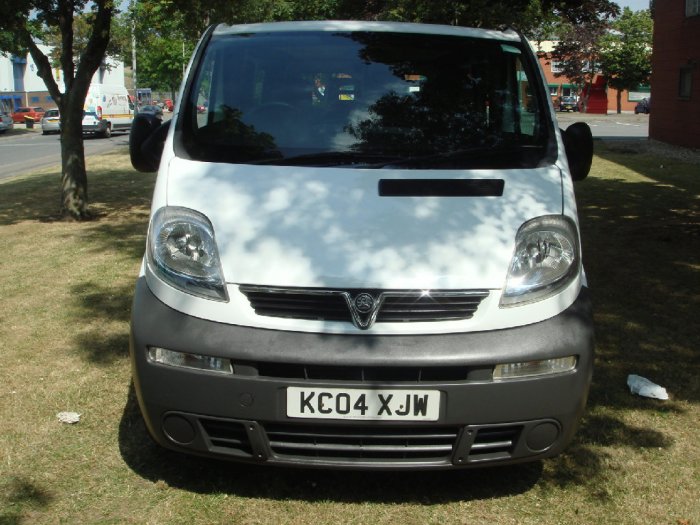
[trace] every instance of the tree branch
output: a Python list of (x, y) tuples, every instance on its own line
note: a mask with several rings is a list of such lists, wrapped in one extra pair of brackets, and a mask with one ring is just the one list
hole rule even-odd
[(94, 74), (100, 66), (104, 59), (106, 50), (110, 39), (110, 34), (111, 22), (114, 6), (112, 0), (100, 0), (96, 2), (98, 8), (93, 24), (92, 33), (78, 65), (75, 78), (76, 82), (80, 84), (80, 90), (84, 88), (86, 92)]
[(54, 78), (50, 62), (47, 56), (41, 51), (28, 33), (27, 34), (27, 46), (34, 62), (37, 67), (37, 73), (43, 80), (52, 98), (60, 107), (63, 96)]
[(73, 43), (74, 36), (72, 23), (73, 24), (74, 0), (64, 0), (59, 2), (58, 11), (58, 23), (61, 34), (61, 47), (62, 47), (60, 59), (62, 72), (63, 70), (65, 91), (70, 92), (74, 78)]

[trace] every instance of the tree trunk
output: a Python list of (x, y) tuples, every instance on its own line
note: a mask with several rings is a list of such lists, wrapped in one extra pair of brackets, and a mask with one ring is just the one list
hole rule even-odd
[(77, 105), (75, 100), (70, 97), (65, 97), (66, 102), (61, 110), (61, 148), (62, 166), (61, 189), (61, 206), (62, 214), (77, 220), (85, 220), (91, 218), (88, 209), (88, 185), (84, 153), (84, 146), (82, 134), (82, 105)]
[(621, 114), (621, 104), (622, 90), (618, 88), (616, 97), (617, 107), (617, 114)]
[(88, 208), (88, 186), (82, 129), (83, 107), (91, 78), (84, 75), (74, 80), (70, 90), (62, 96), (59, 105), (59, 109), (61, 117), (61, 155), (62, 161), (61, 184), (61, 211), (63, 216), (78, 220), (86, 220), (92, 218)]
[(581, 111), (584, 113), (588, 113), (588, 107), (590, 95), (592, 88), (592, 80), (589, 80), (586, 84), (584, 88), (584, 94), (582, 102), (582, 107)]

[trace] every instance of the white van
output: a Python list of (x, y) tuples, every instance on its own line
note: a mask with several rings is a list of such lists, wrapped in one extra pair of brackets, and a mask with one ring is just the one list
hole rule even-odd
[(505, 464), (558, 455), (571, 440), (585, 405), (593, 368), (592, 316), (582, 257), (573, 181), (584, 178), (590, 169), (593, 143), (589, 127), (581, 123), (560, 131), (538, 62), (526, 40), (515, 32), (415, 24), (325, 21), (214, 27), (208, 30), (197, 47), (172, 121), (164, 124), (149, 115), (137, 116), (130, 138), (131, 161), (138, 170), (158, 171), (146, 248), (133, 302), (130, 349), (136, 393), (148, 430), (159, 444), (172, 449), (220, 458), (279, 465), (380, 469), (398, 468), (433, 469)]
[(133, 122), (134, 114), (133, 104), (131, 103), (128, 92), (125, 86), (119, 85), (97, 84), (91, 84), (84, 105), (84, 111), (88, 113), (95, 113), (99, 119), (107, 120), (110, 124), (111, 131), (129, 131)]

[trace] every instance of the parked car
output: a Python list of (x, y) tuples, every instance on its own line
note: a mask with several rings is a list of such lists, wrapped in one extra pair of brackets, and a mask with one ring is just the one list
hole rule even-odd
[(14, 123), (25, 123), (25, 118), (28, 117), (33, 118), (35, 122), (39, 122), (45, 112), (44, 108), (36, 106), (33, 107), (20, 107), (12, 114), (12, 118)]
[(11, 115), (6, 112), (0, 111), (0, 133), (4, 133), (9, 130), (13, 129), (14, 123)]
[(565, 96), (560, 98), (559, 104), (559, 108), (558, 108), (560, 112), (565, 111), (572, 111), (576, 112), (579, 111), (577, 98), (573, 96)]
[(155, 115), (155, 116), (160, 118), (163, 114), (163, 110), (158, 106), (153, 104), (154, 105), (146, 105), (142, 106), (139, 110), (139, 113), (143, 113)]
[(639, 113), (648, 114), (650, 113), (650, 106), (651, 102), (650, 98), (643, 98), (642, 100), (637, 103), (634, 110), (635, 114), (641, 114)]
[(112, 129), (111, 122), (106, 119), (99, 117), (97, 113), (90, 111), (84, 111), (83, 116), (82, 125), (83, 135), (93, 135), (108, 138), (111, 136)]
[[(586, 178), (592, 162), (593, 140), (587, 123), (573, 123), (561, 134), (536, 57), (527, 40), (516, 32), (421, 24), (322, 21), (210, 27), (197, 46), (174, 123), (142, 113), (135, 118), (128, 143), (134, 168), (157, 173), (145, 250), (131, 310), (130, 354), (135, 389), (148, 431), (160, 445), (182, 452), (259, 464), (358, 469), (444, 469), (515, 463), (557, 455), (570, 443), (583, 412), (592, 375), (594, 342), (589, 290), (583, 266), (573, 181)], [(323, 97), (311, 97), (318, 78), (324, 82)]]
[(41, 120), (42, 134), (46, 135), (50, 133), (60, 133), (60, 117), (58, 109), (51, 109), (47, 110)]

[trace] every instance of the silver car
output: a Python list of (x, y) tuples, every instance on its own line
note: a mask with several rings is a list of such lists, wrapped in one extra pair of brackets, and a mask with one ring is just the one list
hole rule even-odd
[(41, 120), (42, 134), (46, 135), (50, 133), (60, 133), (60, 117), (58, 109), (51, 109), (47, 110)]
[(12, 118), (10, 114), (0, 110), (0, 134), (4, 133), (9, 130), (13, 129), (14, 124)]
[(111, 123), (107, 120), (100, 117), (97, 113), (93, 112), (85, 111), (83, 115), (82, 126), (83, 134), (93, 134), (105, 138), (109, 138), (111, 135)]

